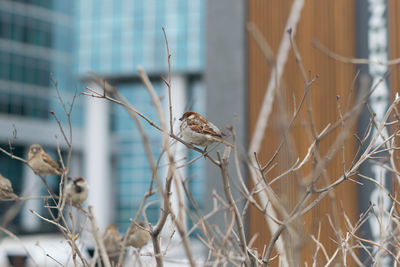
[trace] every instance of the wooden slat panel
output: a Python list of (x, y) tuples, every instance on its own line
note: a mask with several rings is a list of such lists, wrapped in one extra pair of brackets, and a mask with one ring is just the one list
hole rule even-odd
[[(400, 18), (399, 14), (400, 10), (400, 2), (395, 0), (389, 0), (388, 3), (389, 27), (389, 41), (390, 59), (400, 58)], [(392, 92), (394, 93), (399, 91), (400, 85), (400, 65), (392, 66), (392, 73), (390, 79), (390, 84), (391, 88), (393, 88)]]
[[(400, 58), (400, 18), (399, 14), (400, 10), (400, 2), (396, 0), (388, 0), (389, 32), (389, 58), (391, 59)], [(400, 65), (396, 65), (389, 68), (391, 71), (391, 76), (389, 77), (392, 99), (394, 98), (395, 94), (400, 92)], [(392, 179), (392, 185), (394, 189), (395, 196), (397, 196), (397, 200), (399, 200), (400, 190), (400, 186), (396, 179)], [(400, 151), (396, 150), (394, 154), (396, 159), (395, 162), (397, 169), (400, 169)], [(396, 136), (395, 141), (395, 145), (398, 147), (400, 144), (400, 138)], [(398, 124), (391, 128), (394, 132), (398, 130)], [(400, 213), (400, 209), (396, 209), (397, 213)]]
[[(305, 69), (310, 71), (312, 76), (319, 75), (318, 79), (312, 86), (310, 95), (316, 130), (320, 132), (329, 122), (333, 122), (339, 119), (336, 96), (340, 96), (341, 107), (345, 107), (355, 73), (355, 66), (336, 62), (312, 46), (312, 40), (317, 40), (333, 51), (345, 56), (354, 57), (355, 37), (355, 17), (354, 2), (347, 0), (328, 1), (310, 0), (305, 2), (295, 40), (300, 51)], [(326, 247), (329, 254), (333, 253), (337, 246), (330, 238), (336, 239), (327, 220), (326, 214), (332, 214), (335, 209), (342, 227), (343, 227), (342, 207), (354, 223), (357, 215), (357, 186), (351, 182), (345, 182), (337, 188), (335, 198), (327, 198), (305, 216), (305, 226), (300, 221), (299, 226), (304, 234), (301, 238), (303, 261), (311, 262), (311, 257), (315, 246), (309, 235), (316, 235), (320, 221), (324, 230), (320, 240)], [(292, 114), (293, 110), (293, 94), (298, 104), (304, 91), (304, 84), (292, 51), (288, 59), (280, 91), (281, 98), (278, 93), (273, 108), (273, 115), (269, 122), (261, 150), (259, 155), (262, 163), (266, 162), (273, 154), (282, 139), (282, 110)], [(248, 11), (248, 20), (256, 25), (276, 53), (278, 49), (292, 2), (288, 0), (276, 1), (262, 1), (250, 0)], [(249, 88), (249, 123), (250, 131), (249, 138), (252, 135), (271, 71), (253, 37), (249, 35), (248, 84)], [(302, 158), (306, 154), (306, 150), (311, 141), (310, 132), (304, 129), (309, 128), (306, 109), (304, 107), (290, 135), (292, 144), (284, 147), (275, 162), (280, 163), (267, 177), (273, 177), (285, 170), (298, 157)], [(309, 164), (303, 171), (286, 177), (274, 186), (285, 205), (292, 208), (294, 204), (298, 199), (299, 188), (301, 188), (301, 176), (307, 174), (311, 167)], [(250, 209), (250, 235), (259, 234), (255, 244), (261, 251), (269, 241), (270, 237), (262, 215), (254, 208)], [(327, 172), (331, 181), (340, 176), (342, 171), (340, 152), (327, 167)], [(322, 156), (327, 151), (340, 131), (337, 130), (320, 144), (320, 149)], [(353, 158), (355, 143), (349, 141), (345, 147), (345, 155), (347, 162)], [(283, 104), (280, 108), (278, 104), (280, 98)]]

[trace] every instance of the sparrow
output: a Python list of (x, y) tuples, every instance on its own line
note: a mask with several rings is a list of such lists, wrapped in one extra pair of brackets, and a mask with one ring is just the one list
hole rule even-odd
[(103, 235), (103, 242), (108, 256), (110, 260), (110, 262), (112, 266), (116, 266), (118, 263), (119, 256), (122, 248), (121, 239), (121, 237), (117, 229), (115, 224), (110, 224), (106, 229)]
[(34, 144), (30, 146), (28, 154), (28, 164), (33, 170), (36, 175), (60, 175), (61, 171), (57, 162), (50, 157), (43, 149), (40, 145), (36, 144)]
[(72, 205), (76, 206), (83, 203), (87, 198), (88, 196), (88, 188), (85, 180), (81, 177), (76, 177), (71, 183), (67, 184), (66, 189), (66, 193), (65, 195), (67, 199), (66, 198), (66, 203), (69, 204), (71, 203)]
[(0, 200), (7, 199), (17, 199), (18, 197), (17, 195), (13, 193), (13, 190), (11, 182), (6, 178), (2, 175), (0, 173)]
[(182, 121), (180, 126), (180, 130), (184, 139), (188, 142), (195, 145), (204, 147), (206, 148), (214, 142), (218, 142), (223, 143), (229, 146), (233, 145), (223, 139), (223, 135), (219, 128), (209, 121), (204, 117), (196, 112), (192, 111), (187, 111), (189, 112), (185, 112), (179, 120)]
[[(130, 233), (127, 239), (127, 246), (132, 246), (136, 248), (140, 249), (147, 244), (151, 237), (149, 231), (147, 231), (149, 228), (148, 224), (144, 221), (140, 221), (137, 223), (140, 227), (138, 227), (136, 224)], [(139, 228), (142, 227), (143, 228), (145, 229), (143, 229)]]

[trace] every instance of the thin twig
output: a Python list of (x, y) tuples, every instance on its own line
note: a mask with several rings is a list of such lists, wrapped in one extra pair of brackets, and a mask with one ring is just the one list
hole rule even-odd
[(224, 187), (225, 196), (229, 204), (233, 209), (236, 225), (238, 229), (240, 242), (240, 246), (243, 253), (246, 258), (245, 266), (250, 266), (250, 259), (247, 250), (247, 243), (245, 235), (244, 230), (243, 222), (239, 211), (231, 191), (228, 178), (229, 174), (227, 169), (228, 165), (228, 160), (231, 149), (228, 145), (227, 147), (226, 145), (223, 157), (220, 156), (219, 152), (217, 152), (218, 158), (221, 163), (220, 168), (223, 183)]
[(96, 243), (100, 250), (100, 254), (103, 260), (105, 267), (111, 267), (111, 264), (106, 250), (102, 239), (99, 233), (99, 229), (96, 222), (95, 218), (93, 214), (93, 208), (94, 207), (90, 206), (88, 208), (88, 216), (90, 221), (92, 225), (92, 234)]
[(166, 81), (163, 79), (167, 86), (168, 90), (169, 109), (169, 114), (170, 132), (172, 136), (174, 134), (173, 129), (172, 107), (171, 90), (171, 64), (170, 60), (171, 56), (169, 49), (168, 41), (165, 29), (162, 26), (162, 30), (163, 32), (166, 45), (166, 49), (168, 61), (168, 81)]

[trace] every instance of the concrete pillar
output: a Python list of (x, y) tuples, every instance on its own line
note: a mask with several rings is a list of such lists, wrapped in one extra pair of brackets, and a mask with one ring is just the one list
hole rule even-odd
[[(110, 162), (111, 164), (110, 143), (110, 118), (109, 113), (110, 105), (106, 100), (90, 97), (85, 98), (86, 103), (85, 120), (86, 129), (85, 136), (85, 151), (84, 149), (85, 163), (84, 168), (86, 169), (85, 176), (87, 180), (89, 187), (88, 205), (94, 206), (94, 213), (99, 227), (102, 232), (113, 220), (114, 210), (114, 203), (113, 188)], [(102, 92), (98, 85), (92, 83), (88, 87)]]
[[(235, 113), (237, 115), (236, 132), (238, 143), (246, 148), (247, 140), (246, 136), (247, 132), (247, 62), (246, 54), (247, 50), (246, 42), (247, 2), (240, 0), (217, 0), (219, 1), (208, 0), (206, 4), (207, 8), (206, 64), (205, 68), (206, 96), (206, 109), (205, 116), (223, 130), (223, 126), (232, 124)], [(219, 194), (223, 195), (223, 187), (221, 182), (219, 169), (206, 160), (206, 191), (205, 200), (206, 212), (212, 211), (213, 206), (212, 189), (215, 189)], [(225, 228), (224, 216), (213, 216), (209, 221), (218, 225), (223, 229)], [(236, 172), (231, 162), (229, 171), (233, 174)], [(241, 195), (233, 188), (233, 192), (235, 199)]]
[[(171, 91), (172, 113), (174, 132), (175, 134), (179, 133), (179, 129), (180, 123), (179, 119), (185, 110), (186, 102), (187, 96), (186, 98), (187, 85), (186, 78), (182, 75), (174, 75), (171, 79), (172, 90)], [(183, 187), (179, 181), (178, 189), (174, 182), (172, 185), (171, 206), (174, 213), (178, 218), (179, 211), (183, 213), (184, 221), (186, 228), (186, 218), (184, 209), (180, 209), (179, 205), (178, 194), (180, 194), (180, 198), (184, 201), (184, 205), (186, 205), (185, 200), (185, 195)], [(175, 162), (180, 161), (187, 156), (187, 150), (185, 146), (178, 142), (176, 142), (171, 148), (172, 152), (174, 156)], [(164, 112), (166, 116), (166, 120), (169, 129), (169, 106), (168, 97), (166, 97), (164, 104)], [(186, 177), (186, 168), (182, 168), (178, 170), (180, 178), (185, 179)], [(168, 90), (166, 87), (164, 95), (168, 96)], [(164, 173), (165, 173), (163, 180), (166, 176), (167, 168)], [(172, 223), (169, 219), (167, 223)], [(168, 226), (164, 229), (170, 229)]]

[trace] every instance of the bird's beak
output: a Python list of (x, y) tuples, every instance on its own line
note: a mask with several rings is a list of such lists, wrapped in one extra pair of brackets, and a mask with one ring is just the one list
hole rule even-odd
[(183, 119), (183, 117), (182, 117), (178, 120), (182, 121)]

